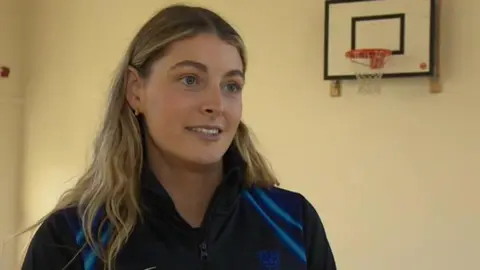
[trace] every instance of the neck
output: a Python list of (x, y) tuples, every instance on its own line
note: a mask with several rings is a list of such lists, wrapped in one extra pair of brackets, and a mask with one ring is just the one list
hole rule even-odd
[(157, 150), (152, 147), (147, 150), (147, 156), (149, 165), (153, 173), (172, 199), (177, 211), (183, 218), (188, 223), (193, 227), (199, 227), (203, 220), (206, 211), (216, 189), (222, 180), (223, 176), (223, 167), (221, 162), (215, 164), (207, 165), (190, 164), (177, 158)]

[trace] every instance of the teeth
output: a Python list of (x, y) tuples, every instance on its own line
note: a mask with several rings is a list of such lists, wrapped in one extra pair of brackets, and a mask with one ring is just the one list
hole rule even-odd
[(215, 135), (219, 134), (220, 130), (218, 129), (213, 128), (215, 129), (200, 128), (192, 128), (192, 131), (203, 133), (207, 135)]

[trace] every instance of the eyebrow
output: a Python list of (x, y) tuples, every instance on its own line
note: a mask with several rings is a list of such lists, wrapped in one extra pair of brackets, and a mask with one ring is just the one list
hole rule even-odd
[[(172, 70), (183, 67), (192, 67), (200, 70), (203, 72), (207, 73), (209, 71), (208, 70), (207, 66), (199, 62), (189, 60), (186, 60), (179, 62), (174, 65), (169, 69)], [(234, 76), (238, 76), (242, 78), (243, 80), (245, 77), (243, 71), (236, 69), (235, 69), (228, 71), (224, 76), (230, 77)]]

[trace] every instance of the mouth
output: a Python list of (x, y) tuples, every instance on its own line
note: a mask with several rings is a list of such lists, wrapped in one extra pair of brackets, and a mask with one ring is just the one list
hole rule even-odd
[(209, 136), (214, 137), (219, 135), (222, 133), (222, 129), (218, 127), (208, 126), (197, 126), (195, 127), (186, 127), (187, 130), (193, 132), (201, 134), (205, 136)]

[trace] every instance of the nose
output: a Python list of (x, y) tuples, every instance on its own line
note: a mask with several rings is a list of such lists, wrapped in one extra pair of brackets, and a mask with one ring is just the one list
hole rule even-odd
[(222, 114), (224, 110), (224, 102), (221, 90), (217, 87), (213, 87), (208, 90), (204, 92), (204, 99), (201, 108), (202, 113), (215, 116)]

